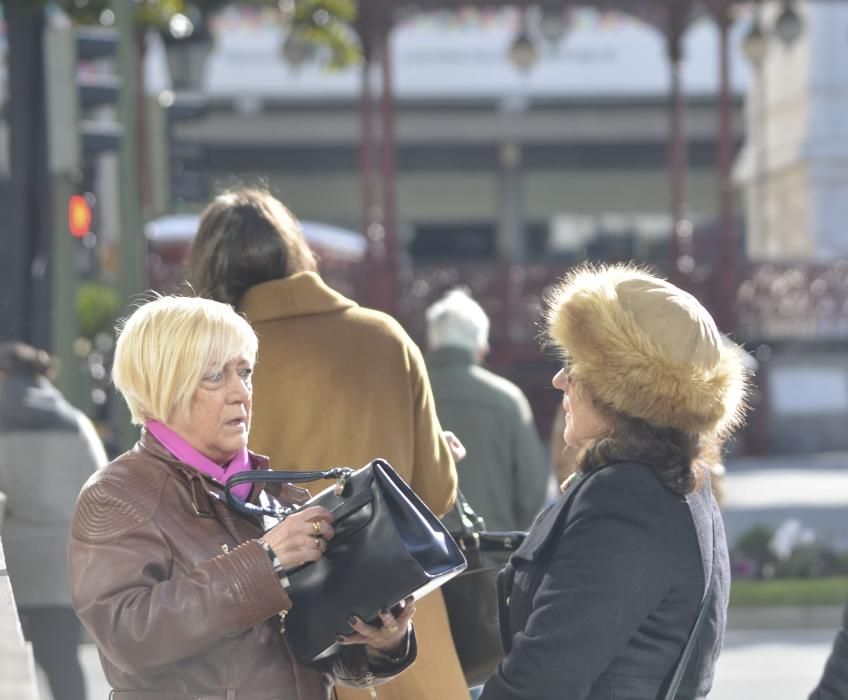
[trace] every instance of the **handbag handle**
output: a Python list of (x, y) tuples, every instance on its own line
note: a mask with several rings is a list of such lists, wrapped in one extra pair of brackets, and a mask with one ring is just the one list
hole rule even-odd
[(457, 514), (460, 525), (460, 533), (453, 533), (464, 538), (469, 537), (473, 537), (475, 533), (485, 530), (485, 522), (484, 518), (475, 512), (464, 496), (461, 490), (457, 487), (454, 505), (454, 510)]
[(239, 472), (228, 478), (224, 487), (228, 505), (241, 513), (256, 516), (265, 516), (284, 517), (291, 513), (293, 509), (282, 507), (274, 508), (257, 505), (241, 499), (234, 494), (232, 489), (240, 484), (249, 483), (272, 483), (276, 484), (306, 482), (322, 479), (332, 479), (336, 480), (335, 495), (341, 495), (347, 482), (354, 470), (347, 467), (336, 467), (327, 470), (299, 472), (270, 470), (255, 470)]

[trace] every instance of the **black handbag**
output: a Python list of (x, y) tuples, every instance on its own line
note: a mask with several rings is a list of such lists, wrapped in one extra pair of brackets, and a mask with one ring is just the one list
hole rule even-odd
[(287, 571), (292, 606), (285, 617), (285, 632), (296, 658), (304, 665), (338, 651), (336, 636), (353, 632), (346, 620), (351, 613), (370, 623), (379, 625), (378, 611), (392, 607), (409, 596), (418, 599), (447, 582), (466, 568), (466, 561), (459, 547), (437, 518), (386, 461), (378, 459), (358, 470), (339, 468), (316, 472), (296, 472), (257, 470), (235, 474), (226, 482), (226, 496), (231, 507), (248, 515), (273, 517), (280, 521), (296, 509), (279, 506), (264, 506), (242, 501), (233, 494), (232, 488), (241, 483), (293, 483), (332, 477), (337, 483), (310, 499), (302, 508), (320, 504), (333, 513), (335, 536), (328, 542), (323, 558)]
[(498, 624), (498, 604), (496, 586), (497, 574), (506, 564), (512, 552), (520, 546), (526, 535), (525, 531), (502, 532), (486, 531), (483, 519), (475, 513), (458, 490), (455, 508), (461, 524), (460, 531), (451, 533), (468, 561), (466, 570), (447, 583), (443, 589), (453, 640), (468, 686), (472, 687), (484, 683), (493, 672), (504, 655)]

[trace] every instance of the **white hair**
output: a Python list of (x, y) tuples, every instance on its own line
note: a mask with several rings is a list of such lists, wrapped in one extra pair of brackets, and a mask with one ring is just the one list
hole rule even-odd
[(448, 346), (458, 346), (476, 352), (488, 352), (489, 319), (482, 307), (464, 290), (456, 289), (448, 292), (439, 300), (429, 307), (426, 313), (428, 346), (432, 349)]

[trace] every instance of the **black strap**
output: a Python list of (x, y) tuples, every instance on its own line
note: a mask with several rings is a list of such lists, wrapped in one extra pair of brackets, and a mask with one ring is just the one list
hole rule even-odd
[[(698, 614), (677, 664), (663, 700), (674, 700), (691, 656), (703, 621), (706, 616), (707, 605), (711, 597), (715, 572), (711, 569), (709, 578)], [(714, 570), (715, 532), (715, 518), (713, 510), (713, 499), (709, 498), (708, 505), (710, 510), (713, 539), (711, 554)]]
[(249, 483), (263, 483), (268, 484), (293, 483), (313, 481), (320, 479), (333, 479), (342, 484), (350, 477), (354, 470), (347, 467), (337, 467), (326, 470), (299, 472), (268, 470), (255, 470), (239, 472), (228, 478), (225, 487), (225, 494), (229, 505), (236, 510), (245, 514), (257, 516), (265, 516), (284, 517), (291, 513), (292, 509), (284, 506), (272, 507), (262, 506), (241, 500), (233, 493), (232, 489), (240, 484)]
[(473, 537), (475, 532), (481, 532), (485, 530), (485, 522), (481, 515), (476, 513), (459, 488), (457, 486), (454, 506), (454, 510), (459, 520), (460, 532), (451, 534), (456, 537), (458, 535), (465, 538)]

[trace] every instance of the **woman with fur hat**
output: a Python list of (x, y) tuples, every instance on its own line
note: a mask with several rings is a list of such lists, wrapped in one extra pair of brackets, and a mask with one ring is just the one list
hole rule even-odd
[(742, 422), (747, 382), (743, 351), (721, 337), (712, 318), (694, 297), (644, 270), (630, 265), (579, 268), (566, 277), (550, 299), (547, 315), (548, 337), (560, 350), (566, 363), (552, 381), (563, 393), (565, 443), (579, 450), (577, 475), (564, 485), (561, 498), (537, 518), (526, 539), (499, 576), (500, 620), (506, 656), (484, 688), (481, 700), (564, 698), (571, 700), (651, 700), (664, 697), (704, 599), (706, 612), (676, 698), (707, 698), (725, 627), (730, 575), (726, 542), (720, 512), (710, 489), (708, 464), (717, 459), (723, 440)]

